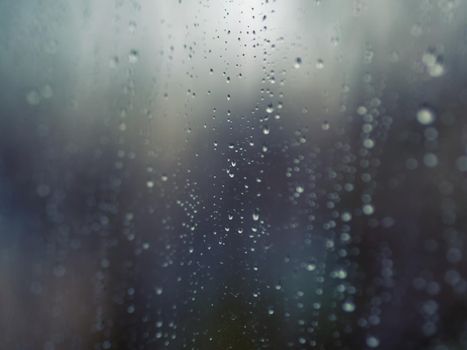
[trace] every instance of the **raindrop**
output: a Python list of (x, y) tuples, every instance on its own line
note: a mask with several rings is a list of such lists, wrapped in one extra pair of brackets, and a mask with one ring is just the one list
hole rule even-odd
[(365, 215), (372, 215), (374, 212), (374, 208), (371, 204), (367, 204), (363, 206), (362, 210)]
[(299, 69), (302, 63), (302, 59), (299, 57), (297, 57), (295, 61), (294, 68), (298, 69), (298, 67)]
[(322, 124), (322, 129), (325, 130), (329, 130), (330, 128), (330, 123), (328, 121), (324, 121)]
[(139, 58), (139, 54), (137, 50), (131, 50), (129, 56), (129, 63), (134, 64), (138, 62)]
[(379, 342), (378, 338), (377, 338), (373, 336), (368, 336), (366, 340), (366, 342), (367, 346), (371, 348), (375, 348), (379, 346)]
[(348, 212), (343, 212), (341, 216), (342, 221), (347, 222), (348, 222), (352, 219), (352, 215)]
[(435, 121), (436, 117), (433, 111), (430, 109), (426, 107), (422, 107), (422, 108), (418, 110), (416, 117), (418, 122), (423, 125), (429, 125), (433, 123)]
[(52, 87), (48, 84), (47, 84), (43, 86), (40, 91), (41, 96), (45, 99), (49, 99), (52, 98), (54, 93)]
[(347, 301), (343, 303), (342, 306), (343, 311), (348, 312), (353, 312), (355, 309), (356, 308), (354, 303), (349, 301)]
[(318, 59), (316, 63), (316, 68), (319, 69), (323, 69), (324, 67), (324, 61), (322, 59)]
[(50, 187), (48, 185), (42, 184), (37, 187), (36, 191), (39, 197), (47, 197), (50, 193)]
[(57, 265), (53, 270), (54, 275), (57, 277), (62, 277), (64, 276), (66, 272), (66, 268), (62, 265)]
[(26, 94), (26, 100), (28, 104), (34, 106), (39, 104), (41, 100), (41, 98), (39, 92), (35, 89), (33, 89)]
[(429, 75), (434, 78), (442, 76), (444, 74), (445, 70), (444, 66), (440, 57), (436, 55), (432, 50), (429, 51), (424, 53), (422, 57), (422, 61), (424, 64), (426, 68)]
[(423, 158), (423, 160), (424, 164), (428, 167), (436, 167), (438, 164), (438, 159), (436, 155), (432, 153), (426, 153)]

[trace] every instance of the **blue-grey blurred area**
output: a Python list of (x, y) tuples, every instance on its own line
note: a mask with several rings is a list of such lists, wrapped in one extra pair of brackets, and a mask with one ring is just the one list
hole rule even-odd
[(467, 2), (460, 0), (159, 0), (41, 1), (18, 0), (0, 3), (0, 349), (28, 350), (187, 349), (213, 350), (288, 349), (349, 350), (357, 349), (458, 350), (467, 348), (467, 66)]

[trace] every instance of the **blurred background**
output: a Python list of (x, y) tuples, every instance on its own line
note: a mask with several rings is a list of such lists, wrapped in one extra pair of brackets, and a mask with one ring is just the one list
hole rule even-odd
[(95, 349), (233, 349), (406, 349), (455, 350), (467, 348), (467, 215), (467, 3), (461, 0), (195, 0), (68, 0), (0, 1), (0, 348), (24, 350)]

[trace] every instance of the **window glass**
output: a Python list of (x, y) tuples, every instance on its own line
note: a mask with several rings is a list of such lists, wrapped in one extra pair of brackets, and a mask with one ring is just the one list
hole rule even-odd
[(460, 0), (170, 0), (37, 1), (0, 1), (0, 348), (49, 350), (166, 349), (337, 349), (407, 349), (450, 350), (467, 348), (467, 176), (467, 2)]

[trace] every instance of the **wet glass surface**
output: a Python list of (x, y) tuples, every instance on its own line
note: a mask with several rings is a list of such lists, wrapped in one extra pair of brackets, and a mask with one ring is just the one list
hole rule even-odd
[(467, 267), (466, 262), (467, 196), (467, 3), (460, 0), (372, 1), (165, 0), (38, 1), (0, 1), (0, 349), (216, 349), (407, 349), (454, 350), (467, 348)]

